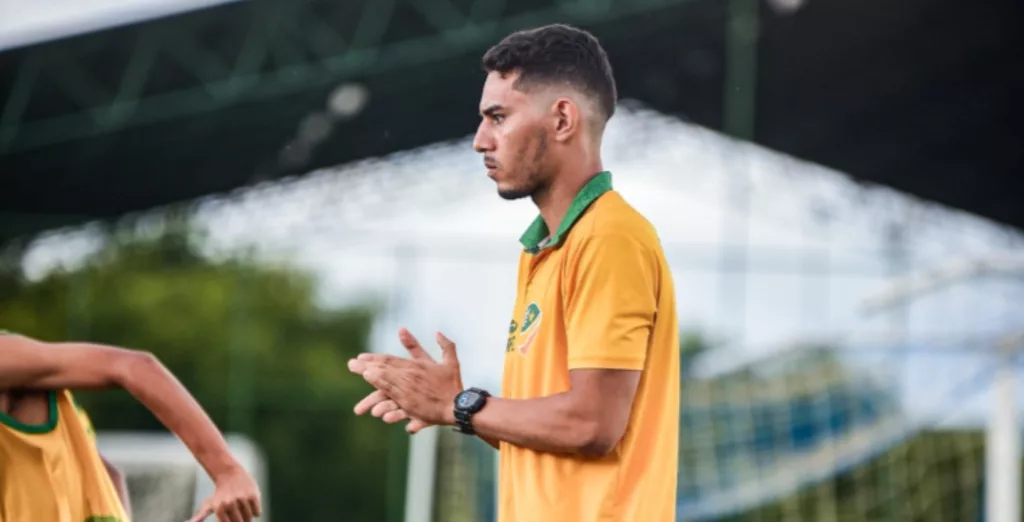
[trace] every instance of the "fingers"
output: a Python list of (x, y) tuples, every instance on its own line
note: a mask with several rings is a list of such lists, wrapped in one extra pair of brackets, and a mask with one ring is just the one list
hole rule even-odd
[(399, 333), (399, 340), (411, 356), (413, 360), (383, 354), (369, 353), (359, 354), (356, 358), (349, 360), (348, 365), (350, 371), (362, 375), (370, 367), (375, 364), (396, 367), (409, 367), (415, 364), (414, 361), (425, 362), (434, 362), (434, 360), (413, 335), (406, 328), (400, 328)]
[(217, 507), (216, 511), (218, 522), (249, 522), (244, 520), (238, 510), (238, 506), (232, 502), (223, 504)]
[(422, 347), (418, 340), (405, 328), (401, 328), (398, 334), (400, 343), (405, 347), (412, 357), (413, 359), (433, 361), (433, 358)]
[(412, 435), (429, 426), (429, 424), (413, 418), (394, 401), (388, 398), (383, 392), (378, 390), (370, 394), (356, 405), (355, 410), (356, 414), (363, 415), (369, 410), (374, 417), (377, 417), (387, 424), (395, 424), (407, 420), (411, 420), (406, 426), (406, 432)]
[(247, 500), (251, 509), (251, 510), (255, 517), (260, 517), (262, 514), (262, 502), (258, 494)]
[(384, 371), (378, 368), (371, 368), (363, 373), (363, 378), (373, 386), (386, 395), (390, 397), (394, 397), (396, 391), (400, 391), (389, 381)]
[(235, 505), (236, 505), (237, 511), (241, 517), (241, 522), (250, 522), (255, 518), (255, 514), (248, 500), (246, 499), (238, 499)]
[(423, 429), (430, 425), (418, 419), (412, 419), (406, 426), (406, 432), (411, 435), (414, 435)]
[(413, 360), (389, 355), (373, 353), (361, 353), (354, 359), (350, 360), (350, 370), (355, 362), (355, 366), (366, 368), (376, 365), (401, 368), (411, 367), (419, 364)]
[(355, 414), (362, 415), (383, 402), (389, 400), (385, 394), (379, 390), (376, 390), (360, 401), (354, 408)]
[(351, 372), (365, 377), (365, 374), (372, 369), (384, 369), (388, 368), (403, 369), (407, 369), (423, 363), (387, 355), (364, 353), (354, 359), (350, 359), (347, 364)]
[(398, 405), (395, 401), (389, 399), (381, 402), (377, 404), (372, 408), (371, 412), (374, 417), (381, 418), (386, 414), (400, 409)]
[(251, 496), (247, 501), (250, 511), (254, 517), (258, 517), (262, 515), (262, 503), (258, 493)]
[(408, 414), (403, 409), (398, 409), (396, 404), (396, 409), (392, 411), (389, 411), (381, 417), (382, 421), (388, 424), (394, 424), (410, 418)]
[(369, 363), (366, 361), (358, 358), (356, 359), (350, 359), (348, 362), (348, 367), (351, 372), (356, 374), (361, 375), (365, 372), (368, 367)]
[(441, 347), (444, 364), (451, 366), (458, 366), (458, 362), (455, 343), (447, 338), (442, 333), (438, 332), (436, 336), (436, 340), (440, 347)]
[(205, 521), (207, 517), (211, 516), (213, 513), (213, 509), (208, 505), (205, 502), (196, 513), (188, 522), (201, 522)]
[(262, 514), (262, 505), (258, 494), (252, 494), (229, 501), (220, 501), (208, 500), (189, 522), (202, 522), (214, 514), (219, 522), (249, 522)]
[(383, 419), (381, 420), (388, 424), (394, 424), (410, 418), (408, 414), (394, 401), (390, 399), (382, 392), (378, 390), (370, 394), (356, 405), (355, 409), (355, 413), (361, 415), (369, 411), (372, 416)]

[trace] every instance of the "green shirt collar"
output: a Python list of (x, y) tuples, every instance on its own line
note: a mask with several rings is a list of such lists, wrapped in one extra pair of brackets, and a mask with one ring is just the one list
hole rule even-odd
[(612, 189), (611, 173), (607, 171), (602, 171), (595, 176), (579, 191), (561, 222), (558, 229), (542, 247), (541, 243), (550, 235), (546, 224), (542, 217), (538, 216), (521, 236), (520, 241), (528, 253), (537, 253), (543, 248), (560, 244), (564, 237), (588, 207), (600, 196)]

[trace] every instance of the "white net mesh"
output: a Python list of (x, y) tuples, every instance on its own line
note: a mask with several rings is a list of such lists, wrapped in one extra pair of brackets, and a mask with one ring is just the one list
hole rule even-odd
[[(951, 430), (945, 422), (982, 392), (992, 374), (984, 365), (966, 364), (958, 372), (940, 372), (923, 402), (919, 391), (901, 389), (899, 378), (907, 366), (907, 346), (889, 346), (884, 354), (822, 348), (785, 353), (712, 379), (689, 379), (684, 383), (679, 485), (679, 520), (749, 520), (794, 522), (856, 520), (971, 520), (979, 511), (983, 459), (981, 433)], [(910, 415), (907, 405), (928, 402), (924, 415)]]
[(132, 509), (131, 520), (136, 521), (161, 522), (180, 522), (190, 519), (194, 513), (192, 509), (195, 500), (196, 482), (196, 466), (186, 464), (164, 464), (135, 462), (124, 464), (120, 466), (126, 477)]
[[(213, 483), (181, 442), (174, 435), (157, 433), (111, 432), (97, 432), (97, 445), (102, 455), (125, 474), (132, 506), (132, 520), (136, 522), (181, 522), (192, 517), (201, 502), (213, 492)], [(263, 522), (271, 520), (264, 458), (258, 448), (245, 438), (229, 435), (228, 442), (232, 452), (239, 461), (254, 477), (260, 485), (264, 504), (264, 515), (259, 519)]]

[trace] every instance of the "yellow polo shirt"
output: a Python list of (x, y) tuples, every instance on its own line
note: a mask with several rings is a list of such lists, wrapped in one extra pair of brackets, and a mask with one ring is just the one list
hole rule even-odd
[(95, 435), (87, 414), (75, 403), (72, 393), (67, 390), (48, 391), (49, 407), (49, 421), (42, 425), (26, 425), (0, 412), (0, 522), (125, 522), (129, 520), (95, 445)]
[(499, 522), (669, 522), (675, 520), (680, 393), (678, 324), (673, 283), (657, 234), (649, 222), (612, 190), (610, 172), (601, 172), (581, 190), (555, 234), (550, 234), (539, 216), (522, 237), (524, 247), (519, 266), (517, 299), (507, 339), (502, 396), (511, 399), (537, 398), (568, 391), (571, 369), (612, 369), (643, 371), (625, 435), (609, 456), (594, 458), (539, 452), (501, 442), (499, 460)]

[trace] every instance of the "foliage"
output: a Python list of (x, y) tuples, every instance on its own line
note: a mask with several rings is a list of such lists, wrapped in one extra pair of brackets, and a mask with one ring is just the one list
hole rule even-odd
[[(384, 496), (402, 498), (405, 433), (370, 419), (356, 419), (350, 409), (369, 389), (346, 370), (346, 360), (366, 349), (373, 317), (372, 308), (330, 309), (317, 303), (315, 281), (310, 275), (286, 266), (268, 266), (238, 254), (215, 260), (199, 252), (200, 240), (186, 222), (171, 221), (155, 234), (108, 233), (103, 248), (77, 269), (53, 272), (40, 281), (25, 281), (10, 262), (0, 278), (0, 326), (46, 340), (83, 340), (144, 349), (157, 355), (197, 397), (222, 429), (245, 433), (260, 445), (268, 459), (270, 482), (269, 501), (277, 520), (338, 520), (375, 522), (394, 518), (401, 508)], [(161, 430), (159, 423), (123, 391), (79, 394), (100, 430)]]

